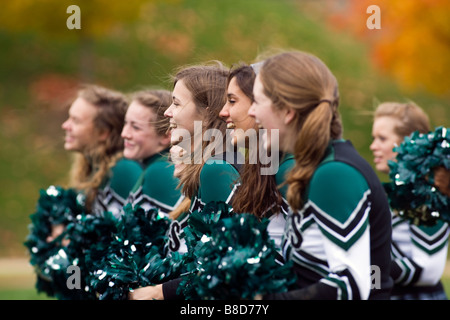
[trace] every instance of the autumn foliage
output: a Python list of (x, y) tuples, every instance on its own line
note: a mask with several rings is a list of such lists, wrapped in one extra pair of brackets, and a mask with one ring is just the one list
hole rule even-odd
[[(450, 95), (450, 0), (349, 0), (330, 16), (330, 21), (334, 27), (344, 30), (349, 30), (369, 44), (371, 49), (371, 57), (376, 65), (382, 70), (391, 75), (405, 88), (411, 90), (423, 89), (437, 94)], [(377, 5), (380, 9), (381, 29), (368, 29), (365, 22), (371, 15), (365, 11), (371, 5)]]
[[(139, 18), (140, 9), (145, 5), (152, 2), (148, 0), (134, 0), (120, 1), (98, 0), (87, 1), (75, 0), (42, 0), (38, 1), (32, 0), (21, 0), (19, 1), (4, 1), (0, 14), (0, 29), (19, 32), (34, 32), (43, 33), (52, 36), (59, 36), (66, 37), (70, 35), (98, 38), (110, 33), (119, 22), (123, 23), (135, 21)], [(81, 7), (82, 19), (82, 28), (75, 33), (67, 33), (66, 20), (69, 16), (70, 12), (66, 14), (67, 8), (71, 5), (77, 5)]]

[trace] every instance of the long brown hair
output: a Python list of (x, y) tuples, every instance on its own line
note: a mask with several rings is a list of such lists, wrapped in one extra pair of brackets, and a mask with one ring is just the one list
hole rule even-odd
[[(240, 171), (240, 185), (238, 190), (234, 195), (232, 202), (233, 211), (237, 213), (251, 213), (261, 218), (270, 208), (274, 212), (279, 212), (282, 201), (280, 193), (277, 187), (274, 175), (260, 175), (262, 165), (258, 158), (259, 154), (258, 149), (251, 145), (248, 151), (253, 153), (257, 161), (253, 164), (249, 163), (249, 159), (251, 159), (253, 155), (246, 154), (246, 160)], [(253, 93), (253, 86), (256, 75), (252, 67), (242, 63), (230, 69), (227, 81), (227, 86), (234, 77), (241, 91), (252, 101), (254, 100)], [(257, 135), (257, 144), (259, 148), (259, 138)], [(258, 129), (256, 123), (254, 129)]]
[(294, 148), (295, 166), (289, 173), (286, 180), (288, 184), (287, 199), (292, 209), (297, 210), (302, 208), (304, 204), (304, 193), (314, 172), (321, 161), (331, 140), (340, 138), (342, 134), (342, 126), (338, 110), (339, 100), (338, 82), (329, 69), (319, 58), (307, 53), (296, 51), (291, 51), (278, 54), (267, 59), (260, 70), (260, 76), (265, 95), (271, 99), (272, 107), (279, 110), (289, 108), (295, 111), (295, 116), (291, 124), (297, 132), (294, 141)]
[(76, 154), (70, 173), (70, 187), (84, 192), (86, 196), (86, 200), (85, 205), (87, 210), (90, 211), (94, 200), (97, 194), (98, 189), (111, 169), (122, 156), (123, 144), (121, 133), (124, 123), (124, 119), (128, 104), (125, 96), (121, 93), (96, 85), (85, 85), (78, 91), (77, 98), (81, 98), (97, 108), (97, 112), (94, 120), (94, 128), (99, 132), (109, 132), (108, 138), (91, 146), (84, 152)]
[[(214, 149), (217, 144), (225, 146), (225, 137), (226, 123), (219, 117), (219, 113), (226, 101), (226, 89), (227, 69), (218, 61), (213, 64), (209, 65), (192, 66), (181, 69), (174, 77), (174, 86), (179, 80), (183, 80), (183, 83), (192, 95), (197, 112), (202, 115), (202, 130), (203, 134), (207, 129), (217, 129), (221, 131), (224, 139), (223, 141), (203, 141), (201, 146), (194, 146), (194, 148), (201, 148), (202, 156), (207, 149)], [(200, 173), (204, 163), (203, 156), (201, 164), (191, 163), (184, 168), (180, 175), (180, 183), (184, 195), (189, 198), (193, 198), (199, 187)]]

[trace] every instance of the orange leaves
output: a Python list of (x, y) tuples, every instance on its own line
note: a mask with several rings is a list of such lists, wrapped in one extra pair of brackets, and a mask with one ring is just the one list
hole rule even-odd
[[(337, 20), (339, 26), (346, 28), (365, 41), (371, 46), (372, 59), (377, 66), (397, 79), (403, 87), (409, 90), (425, 89), (436, 94), (450, 94), (450, 40), (450, 2), (446, 0), (416, 0), (412, 1), (396, 0), (349, 0), (347, 9), (338, 13), (338, 18), (334, 17), (331, 22)], [(366, 12), (366, 8), (373, 4), (378, 5), (381, 10), (381, 30), (367, 30), (365, 21), (369, 16)]]
[(52, 108), (61, 109), (67, 107), (69, 103), (71, 103), (74, 98), (78, 88), (79, 82), (73, 78), (57, 74), (51, 73), (43, 75), (33, 82), (30, 86), (31, 95), (39, 102)]

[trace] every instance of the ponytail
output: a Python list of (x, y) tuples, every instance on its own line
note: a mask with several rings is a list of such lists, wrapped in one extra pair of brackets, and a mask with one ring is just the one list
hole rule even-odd
[(294, 167), (287, 176), (287, 182), (289, 185), (287, 193), (287, 199), (293, 210), (300, 210), (304, 205), (303, 201), (305, 190), (314, 172), (321, 161), (330, 142), (330, 130), (333, 114), (329, 101), (322, 101), (307, 117), (304, 122), (301, 130), (297, 134), (294, 150), (295, 163)]
[(294, 51), (279, 54), (265, 60), (259, 74), (264, 88), (265, 95), (271, 99), (273, 109), (280, 110), (288, 108), (295, 111), (295, 117), (288, 125), (292, 127), (296, 133), (294, 141), (294, 151), (295, 165), (286, 178), (288, 184), (287, 199), (294, 212), (303, 208), (306, 189), (317, 167), (323, 159), (327, 148), (332, 140), (341, 138), (342, 132), (342, 123), (338, 112), (339, 98), (338, 84), (336, 79), (329, 69), (319, 58), (304, 52)]

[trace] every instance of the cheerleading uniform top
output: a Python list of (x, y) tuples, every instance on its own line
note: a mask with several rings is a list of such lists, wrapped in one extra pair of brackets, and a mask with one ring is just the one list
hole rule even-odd
[(424, 299), (425, 296), (431, 299), (446, 299), (445, 291), (440, 280), (444, 270), (447, 260), (448, 237), (450, 230), (448, 223), (438, 219), (436, 224), (432, 226), (420, 225), (414, 225), (411, 221), (398, 216), (394, 215), (392, 219), (392, 226), (393, 230), (392, 241), (392, 253), (391, 276), (394, 280), (394, 285), (391, 299)]
[[(237, 157), (234, 158), (234, 163), (232, 164), (226, 161), (222, 154), (219, 158), (211, 159), (207, 161), (202, 169), (200, 177), (200, 186), (198, 194), (193, 198), (189, 212), (184, 212), (175, 220), (171, 224), (169, 232), (169, 238), (168, 247), (170, 251), (177, 251), (181, 253), (187, 253), (187, 248), (184, 239), (184, 234), (182, 230), (186, 227), (189, 216), (189, 214), (197, 210), (201, 210), (209, 201), (222, 201), (229, 204), (233, 196), (238, 189), (240, 182), (237, 182), (239, 177), (239, 162)], [(289, 210), (289, 206), (286, 200), (287, 184), (280, 189), (283, 201), (280, 214), (269, 214), (269, 224), (267, 228), (269, 235), (274, 241), (277, 248), (281, 247), (281, 239), (285, 228), (286, 216)], [(281, 185), (285, 180), (286, 175), (295, 163), (293, 155), (289, 154), (281, 155), (281, 161), (279, 165), (279, 169), (275, 176), (277, 186)], [(205, 186), (213, 186), (207, 188)], [(232, 182), (232, 187), (229, 186)]]
[(293, 261), (293, 269), (297, 276), (296, 288), (284, 293), (266, 295), (264, 299), (388, 299), (392, 284), (390, 273), (391, 217), (387, 198), (384, 189), (370, 165), (360, 156), (349, 141), (337, 140), (331, 142), (324, 158), (315, 171), (305, 193), (305, 205), (299, 212), (291, 213), (288, 217), (282, 245), (283, 254), (286, 261)]
[(177, 219), (172, 221), (169, 229), (168, 236), (169, 240), (167, 244), (169, 251), (173, 252), (186, 253), (187, 249), (184, 238), (184, 234), (183, 230), (187, 225), (190, 214), (195, 211), (201, 211), (207, 203), (214, 201), (219, 202), (224, 202), (229, 204), (236, 190), (235, 182), (239, 178), (238, 163), (231, 163), (225, 160), (225, 155), (220, 155), (208, 159), (203, 166), (200, 175), (199, 188), (196, 194), (192, 197), (189, 211), (181, 214)]
[[(195, 211), (201, 211), (207, 203), (212, 201), (230, 203), (233, 195), (236, 189), (235, 183), (239, 177), (239, 163), (236, 157), (232, 157), (235, 163), (231, 163), (226, 160), (230, 158), (225, 154), (221, 154), (213, 157), (207, 160), (203, 166), (200, 175), (199, 189), (196, 194), (192, 197), (190, 210), (182, 214), (175, 220), (171, 224), (169, 228), (168, 239), (168, 249), (173, 252), (186, 253), (187, 249), (184, 237), (184, 229), (187, 225), (190, 214)], [(182, 295), (177, 294), (177, 290), (182, 278), (178, 278), (162, 284), (164, 299), (169, 300), (174, 300), (183, 299)]]
[(137, 162), (122, 157), (112, 168), (110, 172), (101, 185), (94, 201), (92, 211), (96, 214), (101, 215), (106, 211), (112, 212), (114, 216), (118, 217), (123, 207), (126, 202), (130, 192), (138, 179), (142, 172), (141, 166)]
[(168, 157), (168, 150), (165, 150), (144, 160), (142, 163), (144, 170), (133, 188), (127, 201), (133, 205), (133, 207), (138, 205), (147, 211), (154, 208), (158, 209), (159, 213), (167, 217), (169, 213), (185, 198), (177, 188), (179, 181), (174, 175), (174, 166)]

